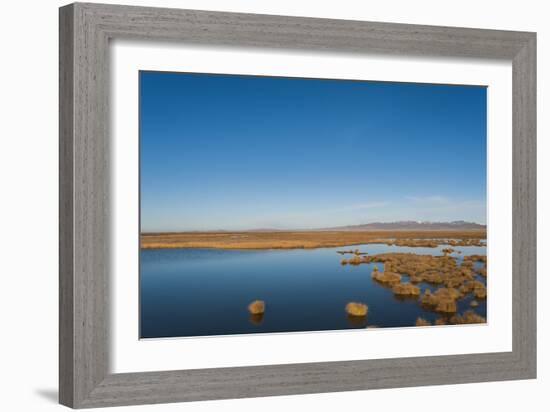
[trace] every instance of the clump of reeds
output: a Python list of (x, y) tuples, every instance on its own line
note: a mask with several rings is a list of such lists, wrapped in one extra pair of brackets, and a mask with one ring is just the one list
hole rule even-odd
[(382, 272), (376, 271), (373, 270), (372, 274), (372, 278), (377, 281), (384, 284), (393, 285), (399, 283), (401, 280), (401, 275), (397, 273), (393, 272), (386, 271)]
[(486, 323), (486, 319), (483, 317), (479, 315), (472, 310), (468, 310), (462, 315), (455, 315), (450, 318), (450, 323), (453, 324), (473, 324)]
[(348, 263), (352, 265), (358, 265), (362, 263), (363, 261), (359, 255), (355, 254), (353, 257), (348, 260)]
[(393, 286), (392, 290), (395, 295), (402, 296), (419, 296), (420, 294), (420, 288), (410, 283), (398, 283)]
[(445, 297), (447, 298), (440, 298), (438, 303), (435, 309), (437, 312), (448, 313), (455, 313), (457, 310), (456, 300), (449, 298)]
[(346, 265), (348, 264), (348, 260), (346, 259), (342, 259), (341, 261), (341, 265)]
[(430, 239), (398, 239), (391, 243), (396, 246), (415, 247), (427, 247), (434, 248), (438, 247), (438, 243), (436, 240)]
[(436, 318), (435, 325), (439, 326), (443, 325), (447, 325), (447, 320), (444, 318), (438, 318), (437, 320)]
[(456, 289), (454, 288), (439, 288), (435, 293), (438, 297), (445, 298), (449, 298), (455, 300), (456, 300), (462, 297), (461, 293)]
[(474, 280), (470, 280), (461, 285), (459, 289), (460, 292), (465, 295), (472, 292), (476, 289), (483, 288), (485, 287), (484, 284), (478, 281)]
[(455, 313), (457, 310), (456, 300), (461, 297), (460, 292), (453, 288), (440, 288), (434, 294), (427, 288), (421, 299), (421, 304), (432, 307), (435, 311), (443, 313)]
[(442, 251), (442, 253), (446, 256), (454, 252), (454, 249), (450, 248), (443, 248)]
[(255, 300), (248, 305), (248, 311), (253, 315), (260, 315), (264, 313), (265, 311), (265, 302), (261, 300)]
[(420, 282), (423, 281), (433, 284), (440, 284), (444, 281), (442, 276), (441, 273), (435, 270), (429, 270), (419, 275), (415, 275), (419, 280)]
[(482, 287), (474, 289), (473, 294), (474, 295), (476, 299), (485, 299), (487, 296), (487, 291), (485, 286)]
[(485, 255), (470, 255), (469, 258), (474, 261), (477, 262), (481, 262), (486, 264), (487, 262), (487, 256)]
[(430, 289), (426, 289), (424, 293), (421, 298), (421, 302), (423, 305), (430, 306), (436, 306), (438, 302), (438, 298), (432, 293)]
[(368, 311), (368, 307), (366, 304), (357, 302), (350, 302), (346, 305), (345, 309), (348, 314), (348, 315), (358, 317), (364, 317), (367, 315)]
[(417, 326), (431, 326), (431, 323), (427, 320), (421, 317), (418, 317), (415, 324)]
[(486, 287), (482, 282), (476, 281), (470, 281), (466, 282), (461, 286), (460, 291), (464, 294), (471, 293), (471, 291), (476, 298), (477, 299), (485, 299), (487, 296), (487, 292)]

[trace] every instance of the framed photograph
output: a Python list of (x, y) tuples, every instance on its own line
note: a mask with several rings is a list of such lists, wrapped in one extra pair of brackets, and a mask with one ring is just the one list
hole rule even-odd
[(536, 372), (536, 37), (535, 33), (76, 3), (60, 8), (60, 403), (80, 408), (535, 378)]

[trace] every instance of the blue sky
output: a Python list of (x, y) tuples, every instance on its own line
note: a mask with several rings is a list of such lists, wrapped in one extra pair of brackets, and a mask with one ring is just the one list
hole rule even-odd
[(412, 220), (446, 221), (463, 220), (486, 223), (486, 87), (398, 83), (152, 72), (140, 72), (140, 140), (141, 228), (143, 232), (160, 231), (318, 228), (381, 221)]

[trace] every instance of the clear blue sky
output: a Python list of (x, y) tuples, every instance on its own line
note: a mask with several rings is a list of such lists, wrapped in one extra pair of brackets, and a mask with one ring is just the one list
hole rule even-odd
[(215, 75), (151, 72), (140, 72), (140, 132), (141, 226), (143, 232), (158, 231), (316, 228), (381, 221), (412, 220), (486, 222), (486, 91), (484, 87)]

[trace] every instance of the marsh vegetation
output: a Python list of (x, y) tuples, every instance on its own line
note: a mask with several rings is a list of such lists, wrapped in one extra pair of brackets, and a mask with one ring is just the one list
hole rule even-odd
[[(378, 265), (374, 266), (371, 273), (372, 279), (383, 286), (390, 287), (396, 296), (417, 299), (421, 306), (444, 316), (434, 324), (461, 324), (486, 323), (486, 319), (471, 309), (458, 316), (458, 301), (467, 297), (474, 298), (469, 304), (472, 309), (479, 306), (478, 300), (487, 299), (487, 289), (485, 283), (476, 279), (477, 275), (482, 276), (485, 280), (487, 276), (487, 256), (476, 254), (465, 256), (460, 264), (452, 254), (455, 250), (451, 248), (443, 248), (440, 255), (424, 255), (412, 253), (387, 253), (361, 256), (357, 254), (346, 262), (352, 265), (379, 263), (383, 264), (383, 271), (379, 270)], [(423, 318), (416, 318), (416, 326), (430, 326), (430, 322)], [(434, 287), (425, 287), (423, 293), (420, 287), (415, 285), (423, 283)], [(476, 268), (476, 264), (483, 264), (483, 268)], [(457, 244), (464, 243), (456, 241)]]
[[(436, 249), (429, 246), (388, 246), (388, 242), (329, 248), (263, 250), (259, 249), (228, 250), (224, 248), (191, 248), (143, 249), (142, 281), (151, 286), (142, 289), (143, 337), (216, 335), (222, 334), (388, 327), (454, 325), (485, 323), (487, 292), (487, 263), (483, 239), (478, 240), (483, 246), (448, 246), (449, 239), (445, 237)], [(204, 301), (214, 302), (200, 313), (195, 309)], [(239, 243), (247, 237), (232, 240)]]
[[(459, 246), (482, 246), (486, 235), (485, 229), (476, 231), (367, 231), (363, 232), (347, 231), (289, 231), (261, 232), (193, 232), (171, 233), (143, 233), (140, 237), (141, 249), (195, 248), (202, 248), (254, 250), (275, 249), (308, 249), (373, 244), (384, 244), (390, 246), (421, 247), (436, 248), (440, 245)], [(340, 254), (363, 254), (358, 250), (349, 250), (339, 251)]]

